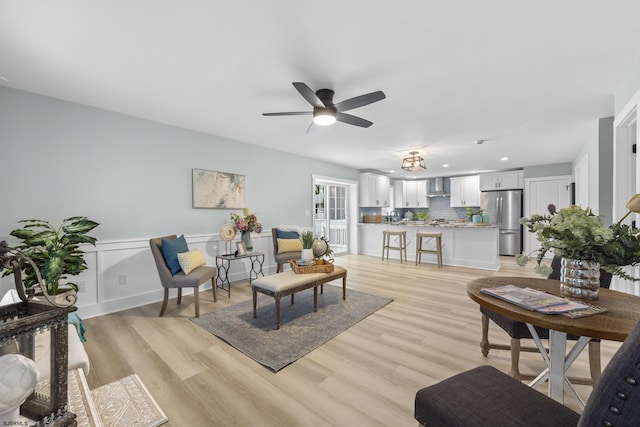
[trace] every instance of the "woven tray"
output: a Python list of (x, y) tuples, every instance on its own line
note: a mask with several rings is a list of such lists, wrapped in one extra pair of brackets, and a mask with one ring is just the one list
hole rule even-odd
[(298, 266), (295, 260), (290, 260), (289, 262), (293, 271), (298, 274), (315, 273), (329, 273), (334, 271), (334, 265), (329, 263), (321, 264), (323, 265), (302, 266)]

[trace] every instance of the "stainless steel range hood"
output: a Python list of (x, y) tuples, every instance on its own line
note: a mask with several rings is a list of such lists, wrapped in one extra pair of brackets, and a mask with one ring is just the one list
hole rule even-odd
[(444, 192), (443, 178), (442, 177), (438, 177), (432, 180), (433, 184), (432, 186), (430, 185), (429, 191), (427, 195), (429, 197), (445, 197), (451, 195), (449, 194)]

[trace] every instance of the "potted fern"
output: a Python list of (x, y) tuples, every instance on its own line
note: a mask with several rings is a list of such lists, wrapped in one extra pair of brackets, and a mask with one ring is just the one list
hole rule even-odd
[(301, 236), (302, 243), (303, 249), (301, 255), (301, 260), (305, 262), (310, 262), (314, 259), (313, 248), (314, 239), (313, 232), (309, 231), (304, 231)]

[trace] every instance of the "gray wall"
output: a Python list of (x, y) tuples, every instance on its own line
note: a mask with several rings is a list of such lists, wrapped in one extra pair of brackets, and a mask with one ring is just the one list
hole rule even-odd
[(77, 215), (87, 216), (102, 224), (92, 234), (100, 240), (117, 240), (173, 234), (215, 234), (236, 210), (218, 209), (193, 209), (191, 195), (191, 170), (195, 168), (245, 174), (247, 184), (247, 204), (267, 228), (282, 224), (311, 225), (311, 218), (305, 211), (311, 211), (313, 174), (358, 181), (357, 170), (240, 142), (11, 89), (0, 87), (0, 181), (2, 185), (2, 214), (0, 218), (0, 240), (5, 239), (21, 219), (36, 218), (58, 223), (64, 218)]
[(598, 192), (599, 196), (598, 205), (598, 212), (606, 225), (612, 224), (613, 198), (613, 148), (614, 136), (613, 127), (614, 117), (599, 119), (598, 147), (599, 153), (599, 161), (598, 165), (599, 169)]
[(627, 74), (625, 79), (620, 84), (615, 92), (614, 99), (614, 111), (616, 117), (625, 106), (640, 88), (640, 58), (638, 58)]
[(523, 169), (523, 176), (526, 180), (526, 178), (533, 178), (540, 177), (555, 176), (572, 175), (572, 163), (555, 163), (557, 164), (540, 165), (525, 167)]

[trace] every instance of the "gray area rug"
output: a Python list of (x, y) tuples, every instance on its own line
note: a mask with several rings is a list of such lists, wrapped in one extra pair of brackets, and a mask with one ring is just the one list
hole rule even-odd
[(191, 320), (209, 332), (221, 338), (252, 359), (276, 372), (328, 341), (392, 301), (391, 299), (347, 289), (347, 299), (342, 301), (342, 288), (325, 284), (323, 294), (318, 293), (318, 311), (313, 313), (313, 290), (309, 289), (295, 294), (295, 303), (290, 306), (290, 297), (281, 298), (281, 328), (276, 331), (275, 299), (258, 293), (257, 318), (253, 318), (251, 299), (246, 301), (205, 314)]

